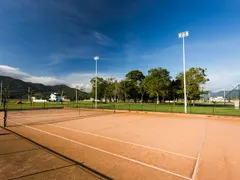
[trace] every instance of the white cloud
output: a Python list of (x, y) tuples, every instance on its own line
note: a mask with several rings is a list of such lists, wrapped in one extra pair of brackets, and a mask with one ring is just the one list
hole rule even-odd
[(22, 71), (18, 68), (8, 66), (4, 65), (0, 65), (0, 75), (5, 76), (14, 77), (12, 78), (20, 79), (27, 82), (41, 83), (47, 85), (65, 84), (66, 83), (62, 80), (58, 79), (54, 77), (49, 77), (45, 76), (41, 77), (36, 76), (32, 76), (29, 74)]
[(218, 67), (212, 67), (208, 69), (207, 73), (210, 80), (205, 86), (205, 88), (210, 90), (214, 92), (225, 90), (231, 90), (237, 86), (239, 83), (240, 85), (240, 72), (238, 67), (237, 66), (227, 65), (227, 61), (225, 67), (224, 64), (222, 66)]
[(107, 36), (98, 32), (95, 31), (93, 34), (94, 35), (96, 39), (98, 44), (105, 46), (113, 46), (117, 44), (116, 42)]
[[(73, 88), (77, 86), (80, 87), (78, 88), (83, 87), (83, 91), (90, 92), (92, 87), (90, 81), (94, 76), (95, 78), (95, 74), (87, 73), (79, 74), (81, 73), (73, 73), (63, 76), (58, 77), (42, 76), (33, 76), (29, 74), (22, 71), (18, 68), (13, 67), (4, 65), (0, 65), (0, 75), (5, 76), (14, 77), (12, 78), (20, 79), (26, 82), (39, 83), (46, 85), (52, 85), (65, 84)], [(104, 78), (108, 78), (112, 77), (112, 75), (105, 73), (99, 73), (98, 76)], [(123, 75), (119, 74), (117, 75), (119, 76), (115, 77), (117, 80), (121, 80)]]

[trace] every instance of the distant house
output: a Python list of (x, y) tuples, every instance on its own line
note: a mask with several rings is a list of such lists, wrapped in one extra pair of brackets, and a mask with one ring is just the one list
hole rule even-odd
[(62, 102), (63, 100), (60, 94), (58, 93), (52, 93), (50, 96), (49, 101), (58, 102)]
[(210, 100), (212, 102), (226, 102), (227, 101), (224, 97), (220, 96), (216, 96), (218, 97), (210, 97), (209, 101)]
[(41, 99), (36, 99), (36, 97), (32, 97), (32, 102), (34, 102), (38, 103), (39, 102), (40, 103), (47, 102), (47, 100)]

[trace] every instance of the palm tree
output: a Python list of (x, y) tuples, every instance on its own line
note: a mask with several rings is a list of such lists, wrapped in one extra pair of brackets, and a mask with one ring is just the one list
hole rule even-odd
[(4, 89), (3, 87), (3, 109), (6, 110), (7, 108), (7, 103), (10, 96), (10, 91), (9, 87), (5, 87)]
[(27, 92), (26, 93), (28, 97), (29, 95), (30, 99), (30, 105), (32, 105), (32, 97), (34, 93), (34, 92), (35, 91), (31, 90)]
[(61, 96), (62, 98), (65, 97), (66, 93), (63, 89), (61, 92)]

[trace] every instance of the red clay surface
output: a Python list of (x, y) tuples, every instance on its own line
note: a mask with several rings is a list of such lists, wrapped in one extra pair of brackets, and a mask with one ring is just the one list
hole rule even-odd
[[(44, 110), (9, 112), (9, 119), (7, 128), (42, 145), (63, 155), (82, 163), (86, 166), (112, 179), (169, 179), (176, 180), (180, 179), (211, 180), (240, 179), (240, 145), (239, 141), (240, 135), (240, 121), (236, 118), (223, 118), (215, 117), (159, 114), (127, 113), (113, 113), (106, 111), (91, 111), (71, 109), (63, 109), (59, 110)], [(13, 143), (19, 147), (23, 147), (27, 146), (23, 140), (17, 140), (11, 139), (3, 144)], [(12, 170), (8, 173), (4, 173), (7, 180), (17, 169)], [(11, 160), (6, 159), (8, 166), (14, 166)], [(38, 161), (41, 160), (41, 155), (39, 155)]]
[(97, 175), (73, 162), (70, 161), (49, 151), (42, 147), (30, 142), (25, 139), (18, 136), (0, 127), (0, 180), (11, 180), (15, 179), (19, 180), (46, 179), (66, 180), (67, 179), (76, 180), (83, 179), (81, 180), (89, 179), (93, 180), (98, 179), (103, 179)]

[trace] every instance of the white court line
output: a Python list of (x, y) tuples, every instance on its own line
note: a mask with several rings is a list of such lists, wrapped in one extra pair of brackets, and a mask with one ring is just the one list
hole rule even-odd
[(154, 150), (167, 153), (170, 154), (171, 154), (187, 158), (194, 159), (196, 160), (197, 158), (190, 156), (182, 154), (169, 151), (162, 149), (152, 147), (144, 145), (134, 143), (130, 142), (117, 139), (113, 138), (100, 135), (87, 132), (79, 130), (69, 128), (57, 125), (49, 124), (48, 125), (60, 128), (65, 129), (72, 131), (78, 132), (80, 133), (94, 136), (104, 138), (106, 139), (115, 141), (128, 144), (136, 146), (145, 148)]
[(198, 167), (199, 165), (200, 158), (203, 146), (204, 141), (206, 134), (207, 130), (207, 126), (205, 124), (205, 130), (203, 135), (201, 144), (199, 150), (197, 159), (194, 170), (192, 176), (192, 178), (190, 179), (194, 180), (196, 176)]
[(127, 160), (131, 162), (145, 166), (156, 170), (164, 172), (168, 174), (169, 174), (182, 178), (189, 180), (191, 180), (191, 178), (175, 173), (172, 172), (161, 168), (159, 168), (155, 166), (144, 163), (140, 161), (139, 161), (129, 158), (113, 153), (97, 148), (86, 144), (80, 143), (80, 142), (57, 135), (56, 134), (41, 130), (30, 126), (19, 123), (13, 121), (9, 121), (15, 123), (19, 125), (24, 126), (31, 129), (44, 133), (49, 135), (54, 136), (61, 139), (78, 144), (89, 148), (92, 149), (108, 154), (122, 159)]

